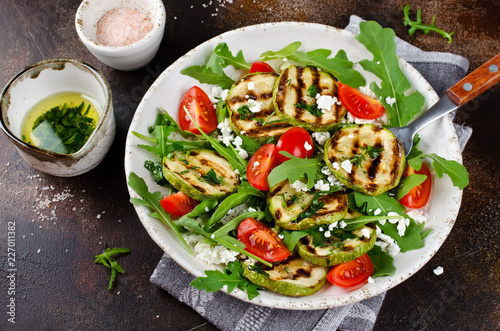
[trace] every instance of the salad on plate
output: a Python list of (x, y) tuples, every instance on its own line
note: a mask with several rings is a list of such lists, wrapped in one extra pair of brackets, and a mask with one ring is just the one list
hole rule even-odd
[[(327, 285), (355, 290), (375, 281), (376, 277), (390, 277), (397, 271), (393, 260), (397, 255), (422, 248), (432, 228), (425, 228), (425, 207), (432, 202), (433, 181), (447, 173), (454, 186), (463, 189), (468, 183), (467, 171), (459, 162), (419, 150), (418, 136), (407, 159), (401, 144), (387, 128), (405, 125), (424, 108), (426, 98), (410, 82), (401, 69), (395, 49), (394, 32), (373, 22), (362, 22), (356, 38), (374, 57), (353, 63), (344, 50), (339, 50), (333, 58), (329, 49), (302, 50), (302, 42), (293, 42), (278, 50), (266, 51), (249, 63), (242, 49), (235, 54), (225, 42), (219, 42), (203, 64), (184, 67), (181, 73), (199, 81), (206, 89), (195, 84), (185, 91), (175, 110), (160, 108), (146, 132), (133, 131), (133, 135), (143, 141), (138, 146), (151, 156), (143, 165), (163, 191), (151, 192), (144, 178), (130, 171), (128, 185), (138, 195), (130, 201), (153, 212), (149, 215), (164, 223), (175, 236), (185, 251), (206, 263), (218, 266), (216, 270), (209, 269), (191, 283), (196, 288), (211, 291), (240, 289), (252, 300), (264, 289), (294, 297), (313, 295)], [(372, 73), (376, 78), (368, 85), (360, 71)]]

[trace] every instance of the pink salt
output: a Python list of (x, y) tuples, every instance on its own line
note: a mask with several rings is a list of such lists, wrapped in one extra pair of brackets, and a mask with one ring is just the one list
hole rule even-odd
[(97, 24), (97, 41), (102, 44), (108, 46), (124, 46), (132, 44), (144, 38), (153, 28), (153, 23), (149, 17), (138, 11), (129, 7), (122, 7), (109, 10), (101, 17)]

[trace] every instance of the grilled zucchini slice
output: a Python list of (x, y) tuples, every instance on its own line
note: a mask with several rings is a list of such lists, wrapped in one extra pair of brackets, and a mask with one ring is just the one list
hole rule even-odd
[[(306, 229), (316, 225), (327, 224), (332, 223), (343, 218), (347, 214), (348, 202), (347, 194), (343, 191), (338, 191), (331, 194), (325, 194), (319, 195), (315, 198), (314, 192), (298, 192), (290, 186), (288, 179), (274, 186), (269, 192), (268, 197), (268, 203), (269, 209), (275, 220), (277, 226), (290, 230), (297, 230)], [(303, 212), (311, 211), (311, 206), (318, 203), (324, 204), (322, 207), (306, 216)]]
[(208, 198), (222, 199), (236, 190), (239, 184), (239, 177), (227, 160), (214, 151), (205, 149), (182, 151), (176, 151), (163, 159), (163, 175), (170, 184), (178, 190), (184, 193), (195, 200), (202, 200)]
[(346, 233), (351, 233), (339, 231), (337, 235), (333, 235), (322, 245), (316, 247), (313, 243), (313, 238), (310, 234), (300, 239), (296, 246), (298, 254), (304, 259), (312, 263), (322, 266), (331, 266), (351, 261), (361, 256), (373, 248), (376, 240), (376, 230), (375, 225), (365, 225), (352, 232), (356, 237), (354, 238), (343, 239)]
[(365, 124), (341, 128), (326, 142), (324, 158), (327, 165), (335, 176), (346, 186), (365, 194), (375, 196), (387, 191), (398, 185), (405, 166), (405, 156), (402, 144), (391, 132), (381, 126), (370, 124)]
[[(318, 94), (338, 99), (338, 88), (337, 81), (331, 74), (314, 67), (310, 67), (290, 66), (282, 72), (276, 84), (273, 94), (273, 98), (276, 110), (290, 125), (303, 127), (308, 130), (315, 131), (328, 131), (334, 129), (345, 115), (346, 111), (345, 107), (336, 103), (322, 113), (319, 108), (318, 110), (316, 96)], [(313, 115), (310, 111), (306, 110), (307, 106), (315, 108), (320, 116)]]
[[(235, 83), (228, 93), (226, 101), (229, 111), (230, 123), (233, 130), (238, 134), (244, 134), (250, 138), (262, 143), (266, 141), (271, 137), (280, 136), (291, 127), (276, 114), (273, 115), (274, 109), (272, 98), (273, 88), (277, 79), (278, 75), (274, 73), (256, 73), (243, 76)], [(252, 103), (257, 104), (260, 111), (256, 112), (252, 112)], [(266, 122), (264, 126), (262, 124)]]
[(241, 261), (243, 271), (243, 275), (253, 283), (268, 289), (285, 295), (294, 296), (305, 296), (313, 294), (322, 288), (326, 281), (326, 274), (329, 268), (315, 265), (297, 256), (292, 256), (271, 269), (257, 262), (254, 264), (248, 260)]

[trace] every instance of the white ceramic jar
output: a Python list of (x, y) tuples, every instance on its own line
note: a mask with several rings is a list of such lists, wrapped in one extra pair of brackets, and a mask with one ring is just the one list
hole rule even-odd
[[(153, 59), (157, 52), (164, 34), (166, 15), (164, 6), (162, 0), (85, 0), (80, 4), (75, 17), (75, 24), (78, 35), (82, 42), (93, 55), (102, 62), (111, 67), (119, 70), (128, 71), (140, 69), (145, 66)], [(104, 14), (110, 10), (122, 7), (128, 7), (141, 12), (151, 19), (153, 26), (152, 30), (142, 39), (132, 44), (123, 46), (107, 46), (102, 44), (97, 41), (97, 23)]]

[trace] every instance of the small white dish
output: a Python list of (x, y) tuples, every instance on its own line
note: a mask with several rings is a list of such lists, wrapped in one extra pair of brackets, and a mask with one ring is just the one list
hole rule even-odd
[[(116, 126), (112, 103), (111, 90), (104, 76), (95, 69), (87, 64), (71, 59), (52, 59), (39, 62), (27, 67), (10, 80), (2, 92), (0, 99), (0, 127), (16, 147), (24, 160), (32, 167), (42, 172), (61, 177), (70, 177), (82, 174), (96, 167), (102, 160), (111, 146), (115, 136)], [(100, 118), (93, 132), (83, 147), (73, 154), (61, 154), (29, 144), (22, 140), (22, 127), (27, 113), (40, 101), (52, 95), (66, 92), (78, 92), (91, 98)]]
[[(153, 59), (157, 52), (164, 34), (166, 15), (165, 8), (161, 0), (85, 0), (80, 4), (75, 17), (75, 26), (79, 37), (88, 50), (99, 60), (109, 66), (118, 70), (127, 71), (137, 70), (145, 66)], [(123, 7), (129, 7), (139, 11), (149, 17), (153, 24), (152, 30), (142, 39), (132, 44), (124, 46), (108, 46), (101, 44), (97, 41), (97, 23), (104, 14), (110, 10)]]

